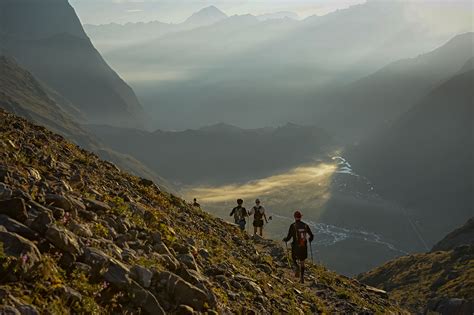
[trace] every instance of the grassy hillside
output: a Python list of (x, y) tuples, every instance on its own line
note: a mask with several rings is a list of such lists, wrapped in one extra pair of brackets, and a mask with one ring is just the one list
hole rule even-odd
[(151, 182), (122, 172), (113, 165), (74, 145), (59, 136), (0, 109), (0, 267), (0, 313), (14, 309), (56, 314), (79, 313), (191, 314), (194, 310), (210, 314), (252, 312), (260, 314), (271, 313), (395, 313), (403, 311), (387, 298), (383, 292), (377, 292), (356, 281), (330, 272), (319, 266), (310, 266), (306, 286), (294, 283), (288, 268), (284, 250), (272, 241), (253, 240), (233, 226), (211, 216), (202, 210), (191, 207), (183, 200), (160, 190)]
[(463, 246), (451, 251), (443, 251), (424, 254), (419, 254), (402, 257), (386, 264), (374, 270), (359, 277), (361, 282), (387, 290), (393, 298), (401, 304), (418, 313), (423, 312), (426, 308), (430, 300), (437, 298), (457, 298), (472, 299), (474, 296), (474, 248), (471, 246)]
[[(402, 305), (417, 313), (421, 313), (427, 310), (440, 312), (444, 314), (471, 314), (474, 300), (474, 247), (469, 236), (473, 234), (474, 227), (472, 219), (462, 227), (452, 232), (439, 243), (435, 247), (431, 252), (407, 256), (396, 259), (367, 273), (360, 275), (359, 280), (370, 285), (386, 290)], [(448, 312), (447, 307), (452, 307)]]

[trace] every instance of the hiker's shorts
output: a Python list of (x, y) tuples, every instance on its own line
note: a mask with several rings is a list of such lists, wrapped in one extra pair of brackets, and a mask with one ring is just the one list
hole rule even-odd
[(240, 228), (242, 231), (245, 230), (246, 221), (244, 220), (242, 220), (238, 222), (238, 224)]
[(308, 254), (308, 250), (307, 246), (299, 246), (295, 245), (297, 246), (292, 246), (292, 259), (301, 261), (307, 259)]
[(263, 227), (263, 225), (264, 221), (262, 220), (254, 220), (253, 222), (253, 226), (256, 227)]

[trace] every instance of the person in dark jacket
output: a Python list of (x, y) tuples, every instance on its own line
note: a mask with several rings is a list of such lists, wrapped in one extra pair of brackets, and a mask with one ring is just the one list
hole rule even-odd
[(304, 283), (305, 260), (307, 259), (308, 253), (308, 235), (310, 244), (314, 240), (314, 236), (308, 225), (301, 221), (302, 215), (300, 211), (295, 211), (294, 215), (295, 221), (294, 223), (290, 225), (287, 237), (282, 240), (286, 243), (292, 238), (292, 257), (293, 263), (295, 267), (295, 277), (300, 277), (300, 282)]
[(234, 216), (235, 225), (236, 223), (240, 228), (243, 232), (245, 230), (246, 222), (246, 218), (248, 215), (247, 210), (242, 206), (243, 204), (243, 200), (238, 198), (237, 203), (237, 207), (233, 208), (230, 214), (230, 216)]

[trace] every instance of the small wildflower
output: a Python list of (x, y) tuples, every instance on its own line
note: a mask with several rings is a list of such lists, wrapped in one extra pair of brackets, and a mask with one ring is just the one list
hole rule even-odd
[(27, 254), (24, 254), (20, 256), (20, 257), (22, 264), (26, 264), (28, 262), (29, 258)]

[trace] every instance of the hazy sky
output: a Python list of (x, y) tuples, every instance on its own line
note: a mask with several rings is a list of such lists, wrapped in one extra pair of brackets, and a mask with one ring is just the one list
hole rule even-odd
[(244, 0), (70, 0), (70, 2), (76, 9), (83, 23), (100, 24), (114, 22), (121, 23), (141, 21), (159, 20), (163, 22), (180, 23), (193, 13), (200, 9), (211, 5), (215, 5), (229, 15), (240, 14), (252, 14), (256, 15), (281, 11), (291, 11), (297, 13), (302, 17), (306, 17), (312, 15), (322, 15), (338, 9), (365, 2), (365, 0), (260, 0), (256, 1)]

